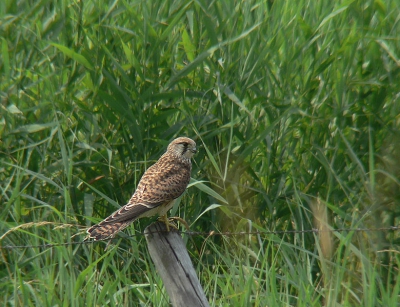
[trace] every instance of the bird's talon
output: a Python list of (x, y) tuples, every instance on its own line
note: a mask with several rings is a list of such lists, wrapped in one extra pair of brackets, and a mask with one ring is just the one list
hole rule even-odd
[(168, 220), (168, 224), (166, 224), (170, 227), (174, 228), (175, 230), (179, 230), (177, 225), (176, 224), (171, 222)]
[(175, 230), (179, 230), (177, 226), (173, 221), (176, 220), (183, 221), (187, 226), (187, 223), (182, 219), (177, 217), (167, 218), (167, 216), (165, 215), (158, 217), (158, 221), (160, 221), (164, 223), (167, 229), (167, 232), (169, 232), (171, 227), (175, 229)]
[(176, 220), (180, 222), (185, 228), (188, 232), (190, 229), (190, 228), (187, 222), (183, 219), (179, 217), (172, 217), (167, 220), (170, 222)]

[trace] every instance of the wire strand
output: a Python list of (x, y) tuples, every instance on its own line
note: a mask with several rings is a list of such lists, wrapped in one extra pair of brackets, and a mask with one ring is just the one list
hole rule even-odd
[[(298, 234), (311, 233), (334, 232), (377, 232), (396, 231), (400, 230), (400, 227), (396, 226), (389, 226), (391, 227), (371, 228), (341, 228), (325, 230), (320, 230), (315, 228), (311, 229), (303, 230), (289, 230), (267, 231), (231, 232), (219, 232), (211, 231), (207, 232), (185, 231), (177, 231), (180, 235), (197, 236), (203, 236), (207, 237), (216, 236), (232, 236), (255, 235), (269, 235), (276, 234), (274, 235)], [(103, 241), (109, 241), (113, 239), (108, 237), (108, 239), (93, 241), (81, 241), (77, 242), (57, 243), (52, 243), (37, 245), (16, 245), (14, 246), (10, 245), (0, 246), (0, 250), (8, 250), (34, 248), (44, 248), (48, 249), (56, 247), (68, 246), (73, 245), (77, 245), (92, 244)], [(133, 237), (142, 237), (146, 235), (143, 233), (137, 233), (137, 234), (126, 236), (130, 238)], [(155, 232), (148, 232), (148, 234), (157, 233), (163, 233), (168, 231), (159, 231)]]

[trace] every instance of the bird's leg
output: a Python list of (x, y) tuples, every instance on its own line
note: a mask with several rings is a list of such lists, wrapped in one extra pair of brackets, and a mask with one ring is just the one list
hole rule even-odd
[(167, 217), (167, 214), (163, 214), (165, 215), (160, 216), (158, 220), (162, 221), (166, 225), (167, 231), (168, 232), (170, 231), (170, 227), (175, 228), (177, 230), (178, 230), (177, 226), (175, 224), (171, 223)]
[(176, 220), (183, 224), (183, 225), (188, 232), (190, 229), (189, 225), (188, 224), (185, 220), (179, 217), (170, 217), (169, 220), (170, 221)]

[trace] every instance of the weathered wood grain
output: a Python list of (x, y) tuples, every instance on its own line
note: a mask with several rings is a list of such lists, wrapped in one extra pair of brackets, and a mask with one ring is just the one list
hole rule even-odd
[(209, 304), (198, 279), (185, 245), (179, 233), (173, 230), (166, 232), (165, 224), (161, 222), (157, 222), (152, 224), (145, 229), (145, 235), (151, 257), (164, 283), (164, 285), (170, 297), (171, 302), (174, 307), (202, 306), (207, 307)]

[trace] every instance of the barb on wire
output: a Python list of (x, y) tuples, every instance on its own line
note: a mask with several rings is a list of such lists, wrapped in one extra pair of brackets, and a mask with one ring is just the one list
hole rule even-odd
[[(320, 230), (315, 228), (311, 229), (303, 230), (282, 230), (270, 231), (228, 232), (217, 232), (213, 231), (207, 232), (185, 231), (178, 231), (180, 235), (197, 236), (203, 236), (207, 237), (216, 236), (232, 236), (255, 235), (267, 235), (276, 234), (274, 235), (291, 234), (318, 233), (325, 232), (375, 232), (392, 231), (396, 231), (400, 230), (400, 226), (389, 226), (391, 227), (371, 228), (341, 228), (325, 230)], [(102, 240), (94, 241), (81, 241), (77, 242), (57, 243), (51, 243), (39, 245), (18, 245), (14, 246), (10, 245), (0, 246), (0, 250), (8, 250), (28, 248), (43, 248), (48, 249), (56, 247), (75, 245), (92, 244), (97, 242), (106, 241), (112, 240), (112, 238)], [(135, 233), (137, 234), (127, 236), (132, 237), (144, 236), (144, 233)], [(159, 233), (157, 232), (148, 232), (151, 233)]]

